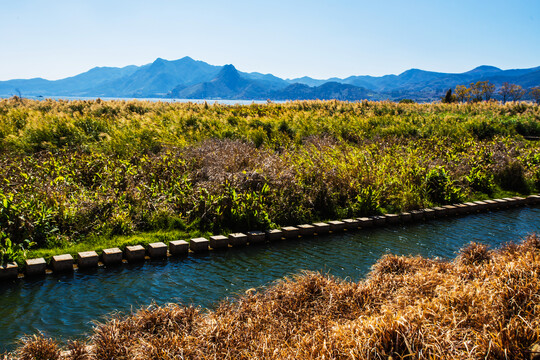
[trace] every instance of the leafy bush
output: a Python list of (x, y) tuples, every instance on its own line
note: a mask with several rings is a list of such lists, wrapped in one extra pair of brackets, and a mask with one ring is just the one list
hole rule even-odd
[(468, 125), (469, 130), (474, 136), (480, 140), (492, 139), (495, 135), (501, 133), (493, 123), (484, 120), (477, 122), (473, 122)]
[(374, 190), (372, 186), (367, 186), (366, 188), (361, 188), (358, 194), (355, 198), (353, 203), (351, 207), (354, 215), (359, 216), (363, 216), (375, 214), (380, 212), (379, 199), (380, 193)]
[(467, 182), (468, 182), (471, 189), (484, 193), (490, 196), (492, 195), (495, 189), (494, 176), (479, 167), (473, 167), (470, 171), (466, 178)]
[(412, 104), (417, 103), (414, 100), (410, 99), (403, 99), (399, 100), (399, 103), (402, 104)]
[(0, 232), (0, 267), (12, 262), (15, 262), (22, 265), (26, 257), (26, 252), (29, 247), (34, 245), (28, 241), (21, 243), (17, 244), (13, 244), (4, 232)]
[(540, 136), (540, 121), (537, 119), (534, 120), (522, 121), (516, 123), (515, 128), (517, 133), (524, 136), (533, 136), (537, 137)]
[(429, 170), (425, 177), (425, 187), (428, 198), (433, 202), (439, 204), (449, 204), (458, 202), (460, 199), (460, 189), (455, 186), (448, 173), (443, 167), (439, 166)]
[(517, 161), (512, 161), (505, 164), (498, 172), (495, 176), (497, 183), (505, 190), (518, 192), (524, 194), (528, 194), (530, 190), (528, 183), (525, 176), (525, 170), (522, 164)]

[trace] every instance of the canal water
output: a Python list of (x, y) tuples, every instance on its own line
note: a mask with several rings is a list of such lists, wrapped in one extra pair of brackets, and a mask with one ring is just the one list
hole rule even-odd
[(508, 241), (516, 241), (533, 232), (540, 233), (540, 207), (527, 207), (498, 212), (477, 214), (464, 217), (436, 220), (429, 222), (346, 233), (296, 240), (287, 240), (256, 246), (251, 246), (177, 259), (82, 272), (59, 276), (50, 276), (37, 280), (15, 280), (6, 284), (0, 284), (0, 352), (12, 349), (21, 336), (38, 332), (62, 340), (89, 334), (96, 319), (102, 321), (113, 312), (127, 313), (152, 303), (163, 304), (172, 302), (197, 305), (210, 308), (220, 300), (244, 293), (246, 289), (268, 285), (277, 279), (306, 270), (320, 271), (356, 281), (365, 276), (373, 263), (385, 253), (421, 255), (431, 257), (453, 258), (462, 246), (472, 241), (486, 243), (495, 248)]

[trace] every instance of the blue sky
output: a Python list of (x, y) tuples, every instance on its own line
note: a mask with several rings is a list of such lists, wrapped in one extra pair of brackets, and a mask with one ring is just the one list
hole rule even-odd
[(0, 0), (0, 80), (37, 77), (56, 79), (74, 75), (96, 66), (110, 66), (143, 65), (159, 57), (171, 60), (187, 56), (216, 65), (232, 63), (240, 70), (268, 73), (287, 78), (303, 76), (326, 78), (334, 76), (398, 74), (411, 68), (445, 72), (463, 72), (480, 65), (493, 65), (504, 69), (540, 66), (540, 0), (501, 1), (497, 0), (355, 1), (294, 1), (238, 1), (108, 0)]

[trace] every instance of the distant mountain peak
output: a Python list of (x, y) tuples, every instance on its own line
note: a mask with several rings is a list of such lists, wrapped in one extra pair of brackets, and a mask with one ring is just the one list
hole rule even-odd
[(399, 76), (412, 73), (424, 72), (425, 71), (417, 68), (412, 68), (410, 69), (409, 69), (405, 71), (398, 75), (401, 75)]
[(221, 71), (221, 73), (228, 73), (226, 72), (236, 73), (238, 72), (236, 68), (231, 64), (228, 64), (224, 65)]
[(150, 64), (150, 68), (154, 70), (155, 69), (161, 69), (165, 67), (168, 62), (168, 61), (162, 58), (157, 58), (155, 61)]
[(225, 83), (234, 84), (238, 83), (241, 79), (241, 77), (239, 73), (235, 67), (231, 64), (227, 64), (226, 66), (225, 64), (216, 77), (213, 81), (221, 81)]
[(486, 65), (481, 65), (467, 72), (468, 73), (473, 73), (492, 72), (498, 72), (502, 71), (501, 69), (494, 66)]

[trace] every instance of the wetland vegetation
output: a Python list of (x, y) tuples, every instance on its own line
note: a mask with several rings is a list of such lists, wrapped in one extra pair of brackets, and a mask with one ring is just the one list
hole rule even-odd
[(113, 246), (188, 238), (204, 234), (259, 229), (324, 220), (403, 211), (496, 196), (526, 194), (540, 189), (540, 106), (535, 104), (486, 102), (459, 104), (416, 104), (412, 103), (311, 101), (230, 106), (217, 104), (161, 103), (138, 101), (76, 101), (48, 100), (36, 101), (14, 98), (0, 100), (0, 261), (20, 260), (28, 247), (31, 256), (50, 256), (58, 253), (100, 249)]

